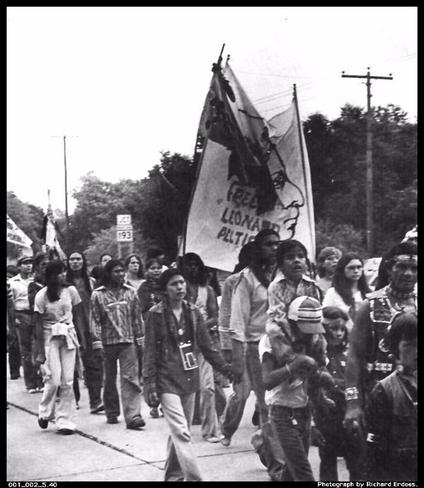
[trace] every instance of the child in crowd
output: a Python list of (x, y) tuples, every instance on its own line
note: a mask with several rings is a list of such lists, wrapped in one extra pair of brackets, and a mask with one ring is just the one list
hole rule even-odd
[(312, 429), (312, 441), (319, 446), (320, 464), (320, 481), (338, 481), (337, 464), (337, 456), (343, 456), (351, 479), (357, 479), (352, 476), (351, 470), (354, 470), (355, 445), (352, 438), (348, 437), (342, 423), (344, 418), (346, 407), (344, 390), (345, 386), (344, 373), (347, 359), (348, 337), (347, 323), (349, 318), (346, 312), (337, 307), (323, 307), (323, 324), (326, 331), (325, 336), (327, 343), (328, 371), (333, 377), (335, 388), (327, 393), (335, 404), (334, 408), (326, 408), (323, 404), (318, 404), (315, 409), (314, 416), (316, 427)]
[(397, 364), (396, 370), (382, 380), (378, 382), (371, 392), (366, 412), (367, 430), (367, 480), (416, 481), (417, 477), (417, 315), (409, 313), (401, 312), (393, 317), (390, 326), (381, 346), (386, 348), (395, 356)]
[(288, 307), (286, 327), (278, 332), (275, 327), (262, 337), (259, 343), (259, 354), (261, 359), (263, 379), (266, 392), (265, 400), (269, 409), (269, 414), (284, 453), (286, 464), (283, 473), (282, 481), (314, 481), (311, 466), (308, 457), (311, 423), (311, 403), (315, 404), (322, 402), (327, 403), (328, 398), (323, 394), (322, 390), (332, 386), (331, 376), (325, 370), (325, 351), (322, 347), (322, 335), (325, 331), (322, 325), (322, 309), (319, 301), (311, 297), (301, 296), (294, 299)]

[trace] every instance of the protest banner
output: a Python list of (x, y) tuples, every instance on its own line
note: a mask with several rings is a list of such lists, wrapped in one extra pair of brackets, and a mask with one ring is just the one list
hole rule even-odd
[(302, 242), (308, 250), (309, 257), (313, 260), (315, 255), (314, 219), (309, 164), (298, 112), (296, 96), (288, 110), (276, 116), (268, 122), (258, 113), (227, 63), (223, 71), (216, 65), (199, 125), (198, 144), (202, 149), (196, 181), (187, 221), (183, 252), (195, 252), (201, 256), (207, 266), (231, 272), (237, 262), (238, 254), (242, 246), (253, 239), (258, 232), (265, 228), (275, 229), (282, 239), (295, 238)]

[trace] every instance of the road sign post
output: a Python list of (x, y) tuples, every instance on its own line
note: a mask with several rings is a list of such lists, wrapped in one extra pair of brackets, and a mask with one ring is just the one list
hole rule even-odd
[(116, 237), (118, 245), (118, 250), (119, 258), (121, 258), (122, 251), (121, 247), (121, 243), (129, 243), (132, 250), (133, 246), (133, 232), (132, 219), (130, 214), (118, 214), (117, 217), (117, 223), (116, 230), (117, 232)]

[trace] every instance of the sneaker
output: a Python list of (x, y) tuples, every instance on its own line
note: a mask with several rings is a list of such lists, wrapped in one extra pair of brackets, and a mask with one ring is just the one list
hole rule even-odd
[(38, 393), (43, 393), (44, 391), (44, 386), (39, 386), (36, 388), (37, 392)]
[(80, 406), (79, 408), (79, 402), (76, 402), (76, 410), (79, 410)]
[(224, 436), (220, 441), (222, 445), (226, 447), (230, 446), (231, 442), (231, 438), (226, 437)]
[(38, 392), (37, 389), (38, 388), (31, 388), (27, 389), (27, 392), (31, 394), (34, 394)]
[(61, 428), (60, 430), (59, 428), (57, 432), (62, 435), (71, 435), (75, 433), (75, 431), (71, 429), (65, 428)]
[(150, 416), (155, 419), (159, 418), (159, 412), (157, 407), (155, 407), (150, 410)]
[(38, 425), (39, 425), (41, 429), (46, 429), (48, 426), (48, 420), (40, 418), (38, 418)]
[(117, 424), (118, 422), (118, 421), (117, 417), (107, 417), (107, 423), (110, 424)]
[(133, 418), (130, 423), (127, 424), (127, 428), (133, 430), (138, 430), (146, 425), (144, 419), (140, 416), (136, 416), (138, 417)]
[(217, 443), (221, 441), (221, 439), (219, 437), (215, 436), (211, 436), (209, 437), (204, 437), (204, 440), (211, 443)]
[(101, 403), (96, 406), (90, 409), (90, 413), (93, 414), (95, 414), (104, 411), (104, 407), (103, 403)]

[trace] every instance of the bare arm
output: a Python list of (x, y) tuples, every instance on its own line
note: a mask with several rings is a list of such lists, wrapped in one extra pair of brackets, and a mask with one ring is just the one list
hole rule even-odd
[(45, 359), (44, 341), (43, 330), (43, 321), (42, 316), (39, 312), (34, 312), (35, 337), (36, 339), (36, 363), (44, 363)]
[(216, 327), (218, 323), (218, 306), (215, 292), (209, 285), (207, 288), (207, 302), (206, 307), (208, 319), (203, 322), (206, 327), (208, 331)]
[(285, 366), (277, 369), (275, 369), (275, 361), (270, 353), (265, 352), (262, 359), (262, 376), (264, 385), (266, 390), (270, 390), (282, 383), (282, 382), (291, 378), (291, 374), (290, 369)]
[(366, 360), (367, 346), (371, 340), (370, 329), (369, 306), (368, 300), (362, 304), (358, 312), (351, 334), (346, 367), (345, 376), (346, 387), (355, 387), (359, 388), (362, 380), (361, 376), (364, 364)]

